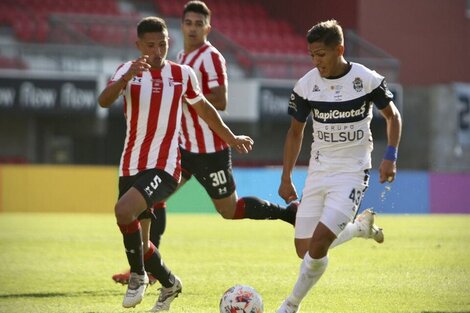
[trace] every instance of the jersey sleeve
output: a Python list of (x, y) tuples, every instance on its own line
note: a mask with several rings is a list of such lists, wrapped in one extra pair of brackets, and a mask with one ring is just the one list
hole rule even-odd
[(392, 93), (388, 88), (385, 79), (382, 79), (380, 85), (373, 90), (370, 95), (370, 100), (375, 104), (377, 108), (381, 110), (385, 108), (394, 97)]
[(182, 65), (183, 69), (187, 72), (188, 76), (187, 87), (185, 94), (186, 98), (186, 101), (191, 105), (192, 105), (198, 102), (202, 99), (202, 96), (198, 81), (195, 73), (193, 69), (186, 65)]
[(176, 63), (181, 64), (182, 62), (183, 57), (184, 53), (184, 50), (181, 50), (177, 53), (176, 58)]
[(109, 84), (118, 80), (127, 72), (131, 64), (131, 62), (127, 62), (120, 65), (115, 72), (108, 83), (109, 86)]
[(303, 96), (304, 94), (302, 86), (300, 81), (298, 81), (292, 92), (289, 100), (288, 113), (290, 115), (300, 122), (305, 122), (310, 114), (311, 110), (308, 100)]
[(213, 51), (207, 54), (204, 64), (206, 72), (207, 70), (208, 86), (211, 89), (223, 85), (227, 85), (227, 75), (226, 64), (225, 60), (221, 54)]

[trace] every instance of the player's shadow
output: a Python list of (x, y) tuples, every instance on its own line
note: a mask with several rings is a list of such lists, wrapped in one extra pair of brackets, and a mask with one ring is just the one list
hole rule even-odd
[(112, 291), (106, 290), (98, 291), (94, 290), (94, 291), (67, 292), (57, 292), (35, 293), (30, 293), (8, 294), (0, 294), (0, 299), (28, 298), (46, 298), (67, 297), (75, 297), (90, 296), (97, 297), (117, 295), (122, 295), (122, 291)]
[(420, 313), (470, 313), (470, 311), (423, 311)]

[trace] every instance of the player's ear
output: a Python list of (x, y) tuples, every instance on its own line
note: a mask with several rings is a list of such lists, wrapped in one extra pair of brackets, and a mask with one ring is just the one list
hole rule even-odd
[(338, 54), (338, 56), (343, 56), (344, 54), (345, 49), (344, 45), (340, 44), (336, 47), (336, 50)]
[(206, 37), (210, 32), (211, 30), (211, 25), (209, 24), (207, 24), (205, 32)]

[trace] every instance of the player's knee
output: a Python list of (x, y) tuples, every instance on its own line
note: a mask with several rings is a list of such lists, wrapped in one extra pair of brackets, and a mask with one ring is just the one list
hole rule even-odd
[(300, 259), (304, 259), (303, 258), (305, 255), (306, 251), (303, 249), (296, 249), (297, 255)]
[(308, 250), (309, 246), (309, 240), (307, 239), (300, 239), (296, 238), (295, 241), (295, 245), (297, 256), (302, 259), (304, 258), (305, 254)]
[(119, 224), (126, 224), (130, 223), (135, 219), (133, 216), (132, 211), (127, 208), (125, 206), (118, 202), (115, 206), (114, 212), (115, 210), (115, 215), (116, 219)]
[(331, 242), (332, 241), (327, 238), (320, 238), (312, 240), (312, 241), (308, 250), (312, 258), (321, 258), (327, 255)]
[(296, 246), (296, 250), (297, 256), (301, 259), (303, 259), (305, 255), (308, 250), (308, 247), (306, 246)]
[(114, 208), (115, 216), (118, 223), (122, 223), (126, 216), (124, 208), (118, 203), (117, 203)]

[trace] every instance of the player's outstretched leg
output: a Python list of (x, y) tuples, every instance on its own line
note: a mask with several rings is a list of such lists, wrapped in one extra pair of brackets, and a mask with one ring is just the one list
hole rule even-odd
[(384, 243), (384, 237), (383, 230), (374, 224), (375, 212), (370, 209), (365, 209), (362, 213), (358, 215), (354, 222), (348, 223), (344, 229), (333, 242), (329, 248), (331, 249), (348, 241), (355, 237), (361, 237), (367, 239), (373, 239), (379, 243)]
[(244, 197), (239, 199), (238, 199), (235, 212), (234, 219), (242, 219), (244, 218), (260, 220), (265, 219), (280, 219), (295, 226), (295, 221), (297, 209), (299, 203), (295, 201), (290, 204), (286, 207), (283, 207), (255, 197)]

